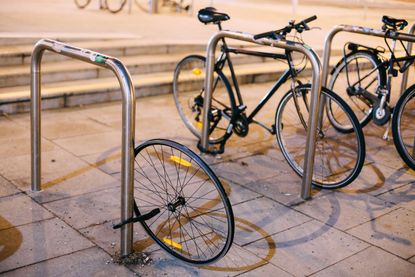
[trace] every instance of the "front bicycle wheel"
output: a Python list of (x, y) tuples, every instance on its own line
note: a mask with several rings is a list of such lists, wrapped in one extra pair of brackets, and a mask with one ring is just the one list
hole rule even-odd
[(86, 7), (91, 1), (92, 0), (75, 0), (75, 5), (76, 3), (77, 7), (82, 9)]
[[(186, 57), (177, 64), (174, 74), (173, 83), (173, 94), (176, 106), (181, 117), (186, 126), (194, 135), (200, 139), (203, 123), (203, 106), (205, 95), (204, 81), (205, 79), (205, 66), (206, 60), (203, 56), (195, 55), (191, 55)], [(212, 96), (212, 102), (209, 117), (210, 126), (209, 127), (209, 142), (214, 144), (222, 142), (226, 136), (227, 130), (231, 122), (233, 101), (230, 97), (232, 90), (228, 81), (221, 71), (215, 69)]]
[(128, 0), (105, 0), (105, 4), (107, 9), (111, 12), (113, 13), (117, 13), (122, 10), (127, 1)]
[(394, 109), (392, 120), (392, 130), (394, 141), (395, 146), (399, 154), (404, 161), (411, 169), (415, 170), (415, 101), (415, 84), (405, 91), (399, 99)]
[[(362, 127), (368, 124), (372, 116), (372, 111), (373, 101), (367, 97), (368, 93), (377, 98), (377, 91), (379, 87), (383, 87), (386, 82), (386, 73), (384, 67), (380, 66), (381, 62), (376, 55), (368, 51), (358, 51), (349, 53), (346, 57), (341, 59), (332, 71), (330, 80), (328, 84), (327, 88), (337, 93), (347, 104), (354, 112)], [(331, 102), (327, 100), (326, 105), (329, 120), (338, 131), (349, 132), (353, 130), (351, 125), (345, 125), (337, 119), (335, 113), (332, 111)]]
[[(327, 189), (333, 189), (345, 186), (353, 181), (358, 175), (362, 169), (365, 157), (365, 144), (362, 130), (354, 114), (344, 101), (330, 90), (323, 87), (321, 97), (326, 97), (326, 101), (331, 101), (332, 111), (339, 120), (344, 124), (352, 126), (353, 132), (349, 133), (339, 132), (332, 124), (323, 110), (323, 117), (319, 125), (316, 144), (313, 174), (312, 181), (314, 186)], [(302, 85), (295, 88), (294, 92), (291, 90), (283, 97), (277, 109), (275, 122), (277, 142), (286, 160), (298, 175), (303, 176), (303, 172), (305, 149), (307, 137), (307, 127), (309, 115), (309, 102), (311, 85)]]
[(175, 142), (167, 140), (155, 139), (143, 143), (135, 149), (135, 188), (137, 193), (136, 200), (136, 212), (138, 216), (158, 208), (160, 211), (157, 215), (141, 224), (152, 239), (171, 255), (186, 262), (199, 265), (212, 263), (225, 255), (232, 244), (234, 232), (234, 219), (232, 209), (225, 191), (216, 175), (202, 159), (186, 147)]

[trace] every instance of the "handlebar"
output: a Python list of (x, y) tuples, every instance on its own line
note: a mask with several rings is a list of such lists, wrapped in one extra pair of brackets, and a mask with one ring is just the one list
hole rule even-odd
[(304, 31), (305, 30), (310, 30), (310, 29), (307, 24), (308, 23), (317, 19), (316, 15), (310, 17), (303, 20), (296, 24), (293, 23), (296, 21), (290, 21), (288, 25), (281, 29), (273, 31), (271, 31), (254, 35), (255, 40), (263, 38), (270, 38), (277, 39), (283, 37), (284, 37), (294, 29), (295, 29), (300, 33)]

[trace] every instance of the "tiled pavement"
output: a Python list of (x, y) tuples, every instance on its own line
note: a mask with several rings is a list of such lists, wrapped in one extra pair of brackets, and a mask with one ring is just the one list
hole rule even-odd
[[(404, 167), (391, 142), (385, 142), (380, 137), (384, 129), (370, 125), (365, 129), (368, 148), (366, 164), (359, 178), (346, 188), (335, 191), (313, 191), (313, 200), (304, 202), (298, 197), (301, 181), (285, 162), (272, 136), (254, 125), (246, 138), (231, 138), (223, 155), (215, 157), (204, 156), (228, 188), (236, 220), (236, 230), (234, 244), (225, 258), (207, 267), (192, 267), (169, 256), (150, 240), (139, 225), (134, 226), (134, 250), (150, 253), (151, 263), (144, 266), (120, 266), (110, 259), (119, 249), (120, 231), (110, 228), (120, 217), (120, 182), (121, 104), (117, 103), (43, 112), (42, 123), (43, 170), (42, 175), (43, 191), (36, 193), (30, 192), (30, 131), (28, 114), (0, 116), (0, 272), (7, 276), (128, 276), (136, 274), (147, 276), (213, 276), (241, 275), (246, 276), (415, 276), (415, 172)], [(137, 143), (146, 139), (160, 137), (173, 139), (195, 149), (195, 140), (181, 123), (171, 95), (158, 97), (142, 98), (137, 102), (136, 135)], [(269, 84), (242, 87), (250, 102), (261, 97), (261, 93)], [(258, 115), (270, 124), (278, 99), (274, 100), (265, 112)]]

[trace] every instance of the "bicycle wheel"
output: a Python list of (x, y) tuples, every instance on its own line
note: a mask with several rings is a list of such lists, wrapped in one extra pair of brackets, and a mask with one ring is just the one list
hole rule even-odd
[[(327, 101), (331, 101), (332, 111), (342, 124), (353, 126), (353, 133), (348, 133), (340, 132), (334, 128), (328, 119), (326, 113), (322, 112), (321, 126), (318, 130), (315, 152), (314, 166), (312, 182), (316, 187), (330, 189), (340, 188), (352, 182), (358, 175), (362, 169), (365, 157), (365, 145), (363, 133), (361, 127), (352, 111), (342, 99), (331, 91), (323, 87), (321, 96), (326, 97)], [(290, 90), (282, 99), (277, 109), (276, 116), (276, 135), (278, 144), (286, 160), (298, 175), (303, 176), (303, 170), (307, 131), (309, 104), (310, 85), (303, 85), (295, 88), (295, 93)]]
[(122, 10), (127, 1), (128, 0), (105, 0), (105, 4), (107, 9), (111, 12), (113, 13), (117, 13)]
[(152, 218), (141, 223), (144, 228), (151, 238), (165, 250), (175, 257), (192, 264), (208, 264), (217, 260), (225, 255), (232, 244), (234, 232), (234, 219), (232, 209), (225, 191), (216, 175), (202, 159), (186, 147), (172, 141), (156, 139), (142, 143), (135, 150), (135, 188), (137, 192), (136, 201), (136, 210), (137, 216), (158, 208), (161, 212)]
[[(204, 97), (205, 63), (206, 59), (202, 56), (196, 55), (191, 55), (186, 57), (177, 64), (174, 74), (173, 83), (173, 94), (176, 106), (181, 117), (186, 126), (196, 137), (201, 138), (201, 132), (203, 124), (203, 107)], [(234, 101), (231, 98), (232, 90), (228, 81), (221, 71), (215, 69), (212, 97), (212, 102), (209, 117), (210, 124), (209, 131), (209, 143), (218, 143), (224, 140), (233, 114), (232, 109)]]
[[(386, 84), (386, 73), (384, 67), (380, 66), (381, 62), (376, 55), (368, 51), (359, 51), (346, 54), (346, 62), (343, 57), (332, 71), (330, 80), (327, 88), (337, 93), (349, 106), (355, 114), (362, 127), (368, 124), (372, 117), (372, 102), (362, 94), (368, 92), (377, 98), (377, 88)], [(337, 119), (332, 111), (331, 102), (327, 101), (326, 103), (329, 121), (341, 132), (352, 132), (352, 125), (344, 125)]]
[[(138, 8), (147, 13), (153, 12), (152, 11), (152, 1), (150, 0), (135, 0), (135, 2)], [(154, 7), (158, 10), (156, 11), (159, 12), (161, 7), (164, 2), (163, 0), (159, 0), (157, 3), (157, 7)]]
[(399, 99), (394, 109), (392, 120), (392, 130), (394, 142), (396, 148), (399, 154), (404, 161), (411, 169), (415, 170), (415, 125), (414, 127), (415, 119), (415, 85), (413, 85), (405, 91)]
[(91, 1), (92, 0), (75, 0), (75, 5), (76, 3), (77, 7), (82, 9), (86, 7)]

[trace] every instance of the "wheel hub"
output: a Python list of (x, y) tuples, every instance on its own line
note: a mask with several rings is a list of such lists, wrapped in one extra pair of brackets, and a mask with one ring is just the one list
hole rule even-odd
[(177, 207), (182, 206), (184, 206), (186, 202), (185, 201), (184, 197), (180, 196), (179, 196), (175, 202), (172, 202), (168, 203), (167, 208), (170, 212), (175, 212), (177, 208)]

